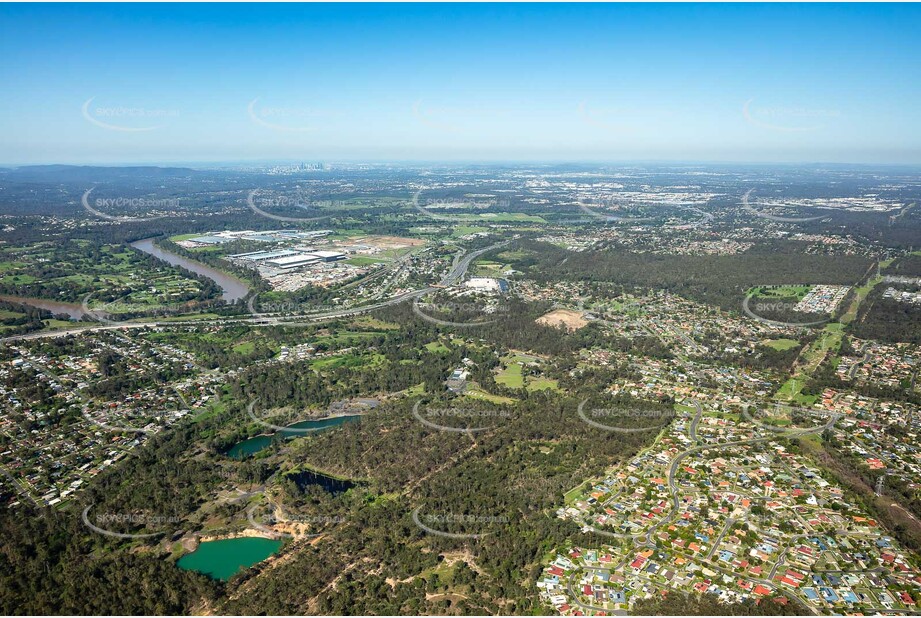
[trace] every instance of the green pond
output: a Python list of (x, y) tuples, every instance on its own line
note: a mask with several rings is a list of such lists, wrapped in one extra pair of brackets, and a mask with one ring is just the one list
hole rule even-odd
[(214, 579), (227, 580), (239, 572), (266, 559), (278, 551), (282, 545), (282, 541), (256, 537), (240, 537), (234, 538), (202, 542), (194, 552), (182, 556), (176, 564), (179, 568), (203, 573)]
[[(270, 446), (275, 435), (281, 434), (286, 439), (302, 436), (314, 432), (338, 426), (346, 422), (354, 422), (360, 420), (360, 415), (347, 415), (335, 417), (301, 421), (288, 426), (283, 430), (279, 431), (272, 435), (260, 435), (241, 441), (227, 450), (226, 455), (233, 458), (240, 459), (250, 456)], [(309, 428), (310, 432), (302, 431)]]

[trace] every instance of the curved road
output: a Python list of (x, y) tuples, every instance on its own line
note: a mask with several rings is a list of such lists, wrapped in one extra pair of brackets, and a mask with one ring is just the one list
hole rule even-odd
[[(654, 524), (641, 534), (631, 535), (613, 533), (598, 531), (609, 536), (631, 537), (635, 540), (645, 537), (647, 547), (652, 541), (652, 535), (658, 528), (667, 523), (677, 516), (680, 507), (679, 490), (676, 481), (677, 470), (682, 461), (690, 455), (704, 450), (773, 441), (780, 435), (793, 437), (819, 433), (831, 427), (839, 419), (840, 415), (834, 414), (825, 425), (810, 428), (794, 430), (786, 430), (781, 434), (745, 440), (740, 440), (719, 444), (705, 444), (692, 447), (680, 453), (672, 460), (668, 476), (668, 484), (672, 497), (672, 507), (667, 515)], [(584, 609), (590, 609), (594, 611), (607, 611), (607, 610), (582, 603), (572, 587), (572, 577), (569, 578), (568, 585), (571, 598), (575, 604)], [(758, 579), (753, 580), (768, 586), (787, 597), (795, 600), (801, 606), (802, 602), (788, 591), (776, 585), (768, 579)], [(711, 567), (725, 574), (735, 576), (735, 574), (724, 569), (719, 565), (710, 563)], [(694, 430), (696, 438), (696, 423), (693, 423)], [(900, 613), (915, 613), (912, 611), (904, 611)], [(812, 607), (807, 607), (811, 611), (815, 612)], [(692, 555), (688, 559), (695, 559)], [(695, 421), (700, 419), (696, 416)], [(728, 529), (728, 524), (724, 529)]]
[[(622, 610), (610, 610), (606, 608), (586, 604), (580, 601), (578, 594), (573, 587), (573, 580), (578, 572), (574, 572), (567, 578), (567, 585), (570, 596), (570, 601), (575, 605), (581, 608), (596, 611), (625, 616), (630, 614), (626, 611)], [(580, 569), (589, 571), (598, 570), (609, 570), (603, 567), (599, 567), (581, 566)]]
[[(169, 326), (236, 324), (241, 323), (262, 326), (281, 326), (302, 324), (355, 315), (401, 303), (409, 299), (423, 296), (440, 288), (432, 286), (402, 293), (377, 303), (322, 313), (310, 313), (277, 317), (228, 318), (209, 320), (179, 320), (138, 322), (89, 326), (77, 328), (39, 332), (3, 338), (0, 341), (12, 341), (63, 336), (87, 332)], [(512, 242), (513, 238), (467, 254), (453, 265), (450, 271), (441, 281), (439, 286), (451, 285), (464, 276), (472, 262), (481, 255)]]
[(614, 533), (596, 529), (582, 522), (585, 526), (598, 533), (619, 538), (631, 538), (635, 540), (645, 537), (647, 545), (651, 543), (653, 533), (661, 526), (672, 521), (677, 515), (680, 507), (679, 490), (676, 481), (677, 470), (683, 460), (695, 453), (705, 450), (765, 442), (776, 440), (778, 436), (795, 437), (822, 432), (834, 425), (840, 415), (834, 414), (826, 424), (811, 428), (795, 430), (787, 430), (774, 436), (770, 436), (729, 442), (718, 444), (705, 444), (692, 447), (676, 455), (671, 464), (668, 475), (668, 484), (672, 499), (672, 507), (667, 515), (641, 533), (633, 534)]

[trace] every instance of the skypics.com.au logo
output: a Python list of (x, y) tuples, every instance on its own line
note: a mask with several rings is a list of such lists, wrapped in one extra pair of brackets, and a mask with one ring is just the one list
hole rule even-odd
[(791, 316), (801, 316), (814, 315), (815, 311), (806, 311), (802, 301), (792, 300), (771, 299), (760, 296), (759, 288), (755, 288), (746, 295), (742, 303), (742, 310), (745, 315), (766, 325), (774, 327), (782, 327), (805, 328), (821, 325), (830, 321), (833, 316), (832, 312), (843, 300), (846, 292), (839, 291), (835, 293), (840, 297), (836, 302), (832, 300), (833, 304), (821, 318), (813, 319), (787, 319)]
[(293, 106), (287, 105), (277, 106), (257, 105), (262, 97), (256, 97), (247, 104), (247, 113), (251, 121), (258, 126), (275, 131), (301, 133), (314, 131), (318, 126), (327, 121), (333, 114), (313, 108), (302, 106)]
[(176, 110), (117, 105), (92, 105), (96, 97), (90, 97), (81, 107), (81, 113), (85, 120), (100, 128), (111, 131), (132, 133), (147, 132), (159, 129), (166, 125), (168, 121), (179, 116), (180, 112)]
[[(265, 190), (253, 189), (246, 195), (246, 205), (255, 213), (260, 216), (277, 221), (282, 221), (286, 223), (308, 223), (330, 218), (332, 214), (324, 214), (316, 208), (311, 192), (300, 187), (296, 187), (287, 193), (264, 195)], [(300, 216), (282, 215), (271, 212), (273, 209), (291, 212), (300, 212), (311, 213), (312, 216)]]
[[(89, 512), (95, 505), (90, 504), (82, 511), (81, 518), (84, 525), (90, 530), (98, 534), (119, 539), (150, 539), (161, 536), (166, 532), (155, 528), (162, 528), (170, 524), (180, 523), (181, 519), (175, 516), (156, 515), (140, 512), (121, 513), (105, 512), (97, 514), (95, 522), (90, 519)], [(124, 528), (126, 527), (142, 527), (146, 529), (154, 529), (154, 532), (119, 532), (110, 528)]]
[[(508, 307), (497, 303), (481, 302), (467, 302), (445, 301), (429, 303), (424, 303), (417, 297), (413, 302), (412, 307), (415, 315), (432, 324), (440, 326), (468, 328), (485, 326), (496, 322), (498, 317), (489, 317), (508, 313)], [(467, 321), (455, 321), (434, 317), (439, 314), (444, 315), (456, 315), (473, 316)]]
[(248, 311), (253, 315), (258, 316), (276, 315), (283, 316), (310, 316), (316, 314), (330, 313), (343, 308), (336, 305), (291, 301), (274, 301), (258, 302), (259, 292), (252, 294), (247, 302)]
[[(280, 506), (275, 508), (273, 512), (260, 515), (256, 515), (257, 505), (247, 510), (247, 521), (256, 529), (274, 538), (315, 538), (327, 533), (335, 527), (344, 523), (348, 520), (342, 516), (318, 515), (293, 515), (284, 512)], [(297, 534), (293, 534), (286, 530), (296, 530)]]
[[(507, 197), (491, 195), (483, 196), (476, 199), (464, 198), (441, 198), (423, 197), (423, 193), (433, 189), (424, 187), (417, 190), (413, 195), (411, 202), (414, 209), (421, 214), (433, 220), (450, 223), (460, 223), (476, 221), (483, 222), (483, 218), (479, 215), (470, 213), (469, 211), (483, 210), (493, 207), (505, 208), (511, 204)], [(449, 213), (453, 211), (465, 211), (461, 214), (440, 214)]]
[[(468, 513), (441, 512), (429, 513), (422, 513), (423, 507), (419, 506), (411, 514), (413, 522), (425, 533), (445, 538), (458, 540), (463, 539), (476, 540), (493, 533), (498, 524), (507, 525), (510, 521), (507, 516), (499, 515), (480, 515)], [(451, 529), (461, 529), (465, 532), (456, 532)], [(466, 532), (473, 529), (477, 532)]]
[(428, 427), (441, 431), (457, 433), (474, 433), (493, 429), (510, 418), (511, 414), (505, 410), (481, 409), (449, 406), (445, 407), (426, 404), (423, 408), (421, 400), (414, 404), (412, 411), (413, 416), (421, 423)]
[(816, 131), (824, 127), (827, 120), (840, 118), (842, 114), (836, 110), (781, 106), (777, 107), (754, 106), (755, 98), (750, 98), (742, 105), (742, 115), (747, 122), (757, 127), (779, 132), (791, 133)]
[(763, 209), (757, 209), (752, 206), (750, 202), (750, 196), (755, 190), (754, 188), (749, 190), (742, 196), (742, 205), (744, 210), (758, 217), (777, 222), (786, 223), (803, 223), (828, 218), (824, 215), (809, 217), (788, 217), (771, 214), (763, 211)]
[(197, 301), (188, 301), (173, 303), (150, 303), (130, 302), (126, 296), (116, 300), (102, 303), (93, 303), (93, 297), (98, 292), (90, 292), (84, 296), (81, 302), (81, 308), (84, 314), (98, 322), (110, 326), (138, 326), (138, 322), (131, 322), (132, 318), (147, 318), (161, 316), (165, 317), (200, 311), (203, 304)]
[[(96, 189), (94, 187), (86, 190), (81, 199), (81, 204), (86, 211), (100, 218), (117, 222), (145, 222), (167, 217), (167, 213), (153, 215), (153, 212), (166, 210), (173, 211), (179, 208), (179, 198), (155, 198), (131, 197), (97, 198), (91, 201), (90, 194)], [(141, 211), (146, 213), (142, 216), (122, 215), (113, 215), (99, 209), (114, 210), (129, 209), (133, 211)]]
[[(665, 426), (675, 416), (672, 410), (650, 409), (631, 407), (594, 408), (586, 410), (585, 406), (589, 399), (585, 399), (577, 406), (577, 414), (582, 421), (594, 428), (617, 433), (635, 433), (658, 430)], [(651, 421), (651, 424), (634, 425), (638, 420)]]
[[(253, 398), (247, 406), (247, 414), (252, 421), (276, 432), (280, 432), (282, 436), (303, 435), (315, 433), (323, 430), (325, 426), (321, 425), (302, 427), (298, 427), (290, 425), (278, 425), (271, 423), (256, 415), (255, 408), (260, 398)], [(308, 419), (312, 421), (320, 421), (325, 419)]]
[[(255, 213), (263, 217), (277, 221), (292, 223), (306, 223), (329, 219), (332, 214), (322, 214), (317, 209), (311, 192), (300, 187), (296, 187), (293, 191), (282, 194), (263, 195), (264, 190), (254, 189), (247, 194), (247, 206)], [(272, 209), (293, 212), (303, 211), (314, 214), (311, 216), (293, 216), (276, 214)]]
[[(714, 217), (697, 206), (706, 206), (709, 201), (702, 204), (660, 204), (660, 208), (672, 210), (673, 214), (654, 216), (628, 216), (610, 213), (625, 212), (620, 196), (611, 195), (604, 198), (584, 199), (579, 198), (576, 203), (579, 209), (599, 223), (606, 225), (642, 226), (649, 225), (656, 221), (662, 221), (660, 228), (688, 229), (702, 226), (712, 221)], [(689, 221), (675, 220), (682, 211), (694, 214), (694, 219)]]

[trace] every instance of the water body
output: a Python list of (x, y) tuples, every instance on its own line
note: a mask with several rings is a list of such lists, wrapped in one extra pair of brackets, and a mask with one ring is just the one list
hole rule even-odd
[(297, 473), (288, 475), (302, 490), (313, 485), (318, 485), (326, 491), (334, 495), (340, 494), (356, 486), (354, 482), (347, 480), (338, 479), (310, 470), (306, 470)]
[[(230, 448), (226, 453), (229, 457), (240, 459), (250, 456), (270, 446), (274, 437), (279, 434), (288, 439), (305, 435), (310, 435), (302, 431), (290, 431), (282, 430), (270, 435), (259, 435), (240, 442)], [(288, 429), (319, 431), (335, 427), (347, 422), (355, 422), (359, 420), (361, 415), (342, 415), (344, 416), (331, 417), (315, 420), (305, 420), (287, 426)]]
[(242, 459), (251, 456), (268, 447), (272, 443), (273, 436), (269, 435), (259, 435), (240, 442), (236, 444), (226, 451), (226, 455), (235, 459)]
[(181, 557), (177, 562), (177, 566), (182, 569), (200, 572), (212, 578), (225, 581), (245, 569), (266, 559), (277, 552), (282, 547), (283, 541), (256, 537), (240, 537), (236, 538), (209, 541), (201, 543), (195, 551)]
[(154, 238), (149, 238), (130, 243), (133, 248), (158, 258), (175, 266), (180, 266), (190, 271), (208, 278), (216, 282), (223, 289), (222, 300), (231, 303), (243, 298), (247, 295), (250, 289), (244, 282), (222, 271), (202, 263), (191, 260), (185, 257), (165, 250), (154, 245)]
[(55, 315), (62, 314), (68, 315), (71, 319), (78, 320), (85, 314), (80, 304), (74, 303), (61, 302), (52, 300), (28, 297), (23, 297), (4, 295), (0, 295), (0, 300), (30, 305), (37, 308), (49, 310)]
[[(298, 422), (288, 426), (287, 428), (299, 430), (308, 429), (316, 431), (338, 426), (347, 422), (355, 422), (360, 419), (360, 415), (344, 415), (342, 416), (331, 417), (314, 420), (307, 420)], [(301, 431), (288, 432), (282, 429), (281, 433), (288, 437), (296, 437), (305, 434)]]

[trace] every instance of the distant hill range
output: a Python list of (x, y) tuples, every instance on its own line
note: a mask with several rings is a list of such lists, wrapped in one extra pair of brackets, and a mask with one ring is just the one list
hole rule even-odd
[(177, 167), (137, 166), (85, 166), (63, 165), (33, 165), (14, 168), (0, 168), (0, 175), (12, 180), (31, 181), (76, 182), (85, 182), (89, 183), (103, 181), (125, 180), (147, 178), (188, 178), (202, 173), (191, 168)]

